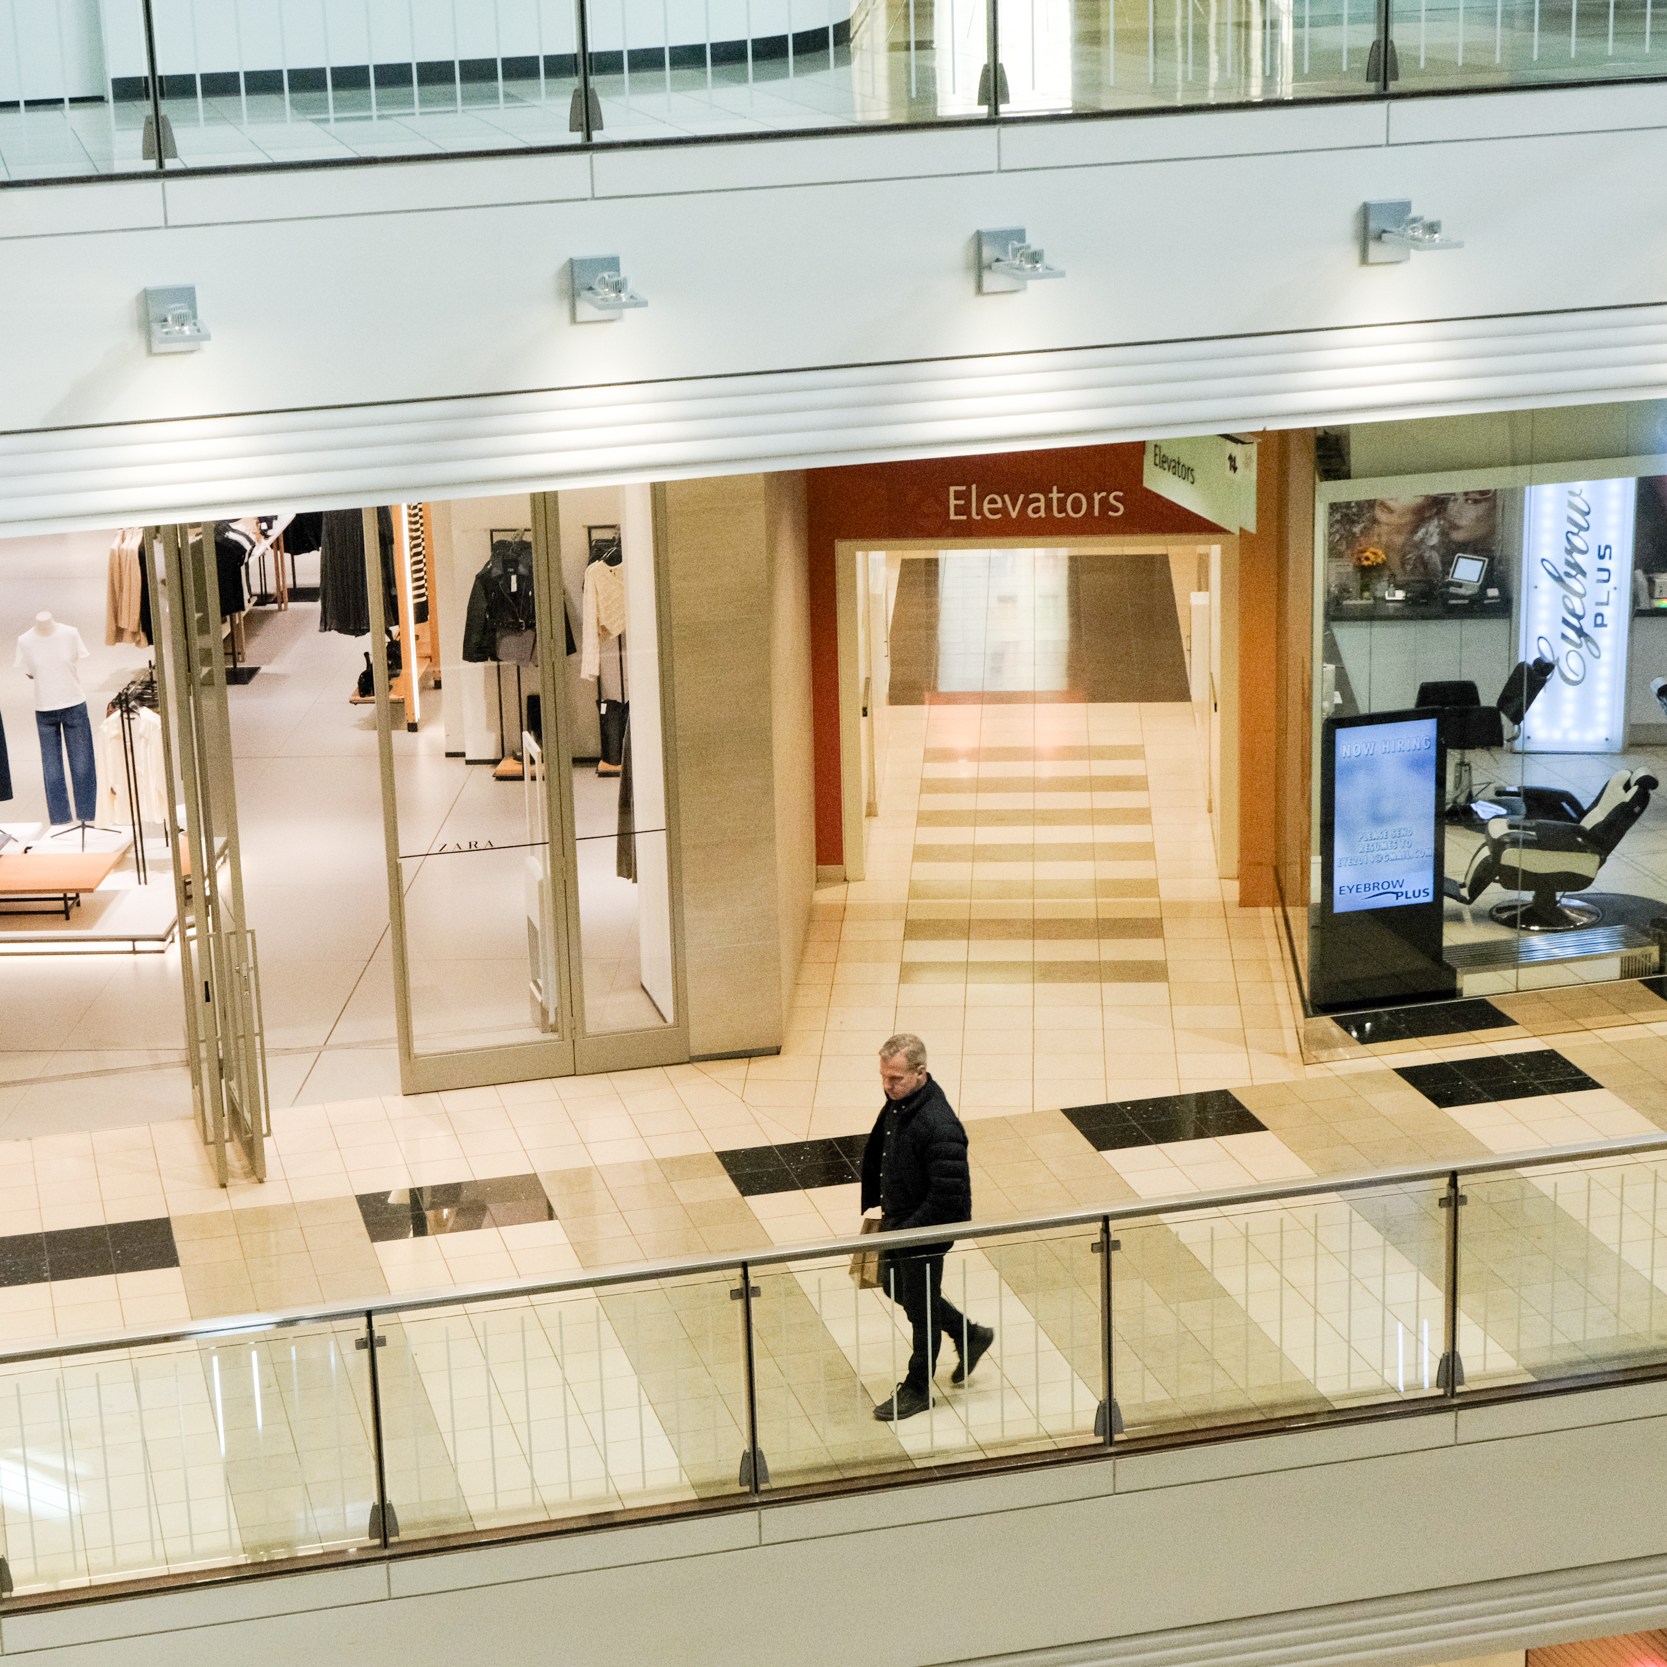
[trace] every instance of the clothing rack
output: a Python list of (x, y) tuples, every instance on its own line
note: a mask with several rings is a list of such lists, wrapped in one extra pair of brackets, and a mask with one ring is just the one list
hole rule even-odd
[(154, 663), (121, 688), (108, 704), (107, 715), (114, 713), (120, 716), (124, 775), (128, 799), (136, 876), (140, 884), (148, 883), (148, 860), (143, 842), (140, 811), (140, 786), (133, 730), (134, 715), (141, 710), (159, 711)]

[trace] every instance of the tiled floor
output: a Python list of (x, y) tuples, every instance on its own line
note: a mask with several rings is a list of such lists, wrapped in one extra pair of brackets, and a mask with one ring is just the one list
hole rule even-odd
[[(343, 1099), (279, 1114), (268, 1186), (213, 1187), (190, 1124), (175, 1122), (0, 1146), (0, 1324), (11, 1341), (456, 1288), (813, 1243), (853, 1231), (861, 1144), (877, 1109), (875, 1046), (895, 1028), (919, 1030), (968, 1125), (977, 1215), (1002, 1220), (1667, 1130), (1667, 1001), (1647, 987), (1575, 993), (1549, 1046), (1522, 995), (1449, 1012), (1450, 1035), (1405, 1012), (1332, 1034), (1332, 1059), (1304, 1065), (1273, 919), (1237, 908), (1213, 870), (1191, 707), (1172, 703), (954, 702), (894, 708), (868, 880), (820, 891), (787, 1044), (779, 1056), (404, 1098)], [(0, 1372), (0, 1441), (34, 1492), (0, 1487), (0, 1522), (19, 1589), (362, 1541), (372, 1495), (365, 1354), (346, 1320)], [(722, 1495), (740, 1486), (743, 1360), (734, 1274), (715, 1272), (379, 1320), (391, 1491), (406, 1535)], [(1115, 1400), (1129, 1434), (1432, 1393), (1442, 1370), (1443, 1188), (1432, 1182), (1120, 1222), (1113, 1268)], [(950, 1259), (945, 1293), (999, 1340), (970, 1385), (943, 1391), (932, 1411), (893, 1430), (868, 1416), (908, 1353), (897, 1309), (815, 1252), (753, 1272), (761, 1446), (776, 1484), (1093, 1440), (1104, 1387), (1098, 1259), (1082, 1227), (965, 1241)], [(1526, 1172), (1468, 1179), (1459, 1351), (1470, 1383), (1502, 1382), (1660, 1355), (1667, 1344), (1667, 1219), (1658, 1202), (1665, 1163), (1635, 1159), (1604, 1173)]]

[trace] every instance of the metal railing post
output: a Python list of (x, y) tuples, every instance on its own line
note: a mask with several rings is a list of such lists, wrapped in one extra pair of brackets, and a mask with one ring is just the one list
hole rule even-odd
[[(592, 82), (588, 8), (589, 0), (574, 0), (576, 18), (579, 83), (575, 93), (579, 123), (577, 129), (570, 118), (570, 131), (581, 131), (584, 143), (589, 144), (593, 141), (595, 127), (599, 125), (599, 108)], [(629, 50), (623, 42), (621, 50)]]
[(151, 111), (151, 126), (154, 142), (156, 170), (165, 173), (169, 132), (165, 126), (161, 99), (160, 76), (153, 11), (153, 0), (141, 0)]
[(1437, 1368), (1436, 1383), (1449, 1399), (1455, 1397), (1464, 1382), (1464, 1370), (1458, 1347), (1459, 1277), (1459, 1251), (1460, 1211), (1467, 1201), (1460, 1189), (1458, 1172), (1449, 1172), (1445, 1191), (1438, 1206), (1447, 1212), (1444, 1290), (1443, 1351)]
[(986, 105), (991, 119), (999, 119), (1002, 100), (1005, 93), (1004, 76), (999, 55), (999, 0), (985, 0), (987, 11), (987, 60), (979, 91), (981, 99)]
[(397, 1511), (388, 1496), (385, 1434), (378, 1357), (378, 1350), (385, 1344), (386, 1338), (377, 1332), (374, 1311), (365, 1312), (365, 1336), (356, 1340), (355, 1347), (368, 1353), (370, 1406), (376, 1494), (370, 1513), (367, 1536), (385, 1550), (399, 1534)]
[(760, 1293), (752, 1281), (750, 1265), (743, 1261), (740, 1265), (740, 1287), (731, 1292), (731, 1298), (740, 1302), (743, 1333), (747, 1439), (747, 1446), (740, 1458), (739, 1484), (754, 1496), (769, 1485), (768, 1463), (759, 1446), (756, 1361), (754, 1327), (754, 1300)]
[(1102, 1216), (1099, 1234), (1094, 1244), (1094, 1252), (1100, 1259), (1101, 1362), (1104, 1394), (1096, 1412), (1095, 1435), (1109, 1446), (1124, 1429), (1124, 1422), (1115, 1396), (1112, 1256), (1120, 1247), (1120, 1241), (1111, 1238), (1110, 1218)]

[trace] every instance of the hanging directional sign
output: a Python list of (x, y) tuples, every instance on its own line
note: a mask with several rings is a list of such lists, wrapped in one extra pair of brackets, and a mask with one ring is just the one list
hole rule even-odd
[(1222, 436), (1203, 436), (1148, 442), (1145, 447), (1143, 485), (1150, 490), (1232, 532), (1256, 530), (1257, 447), (1253, 441), (1241, 441)]

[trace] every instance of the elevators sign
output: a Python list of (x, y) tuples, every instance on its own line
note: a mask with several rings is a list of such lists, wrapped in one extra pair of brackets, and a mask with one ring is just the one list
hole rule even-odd
[(1626, 479), (1566, 483), (1530, 488), (1526, 494), (1520, 636), (1522, 659), (1550, 658), (1556, 670), (1523, 720), (1523, 747), (1535, 751), (1614, 752), (1625, 747), (1626, 667), (1632, 606), (1633, 541), (1638, 482)]
[(1224, 436), (1204, 436), (1148, 442), (1144, 449), (1143, 484), (1149, 490), (1229, 530), (1256, 531), (1257, 446), (1253, 441), (1240, 441)]

